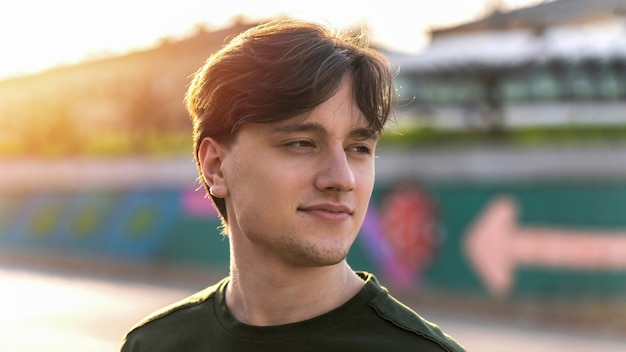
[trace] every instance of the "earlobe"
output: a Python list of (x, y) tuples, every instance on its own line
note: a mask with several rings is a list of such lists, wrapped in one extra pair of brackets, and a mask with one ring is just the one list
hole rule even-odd
[(227, 189), (222, 168), (222, 164), (224, 153), (224, 148), (222, 145), (212, 138), (203, 138), (198, 151), (198, 156), (202, 170), (202, 175), (205, 181), (210, 187), (210, 191), (211, 195), (220, 198), (224, 198), (227, 194)]

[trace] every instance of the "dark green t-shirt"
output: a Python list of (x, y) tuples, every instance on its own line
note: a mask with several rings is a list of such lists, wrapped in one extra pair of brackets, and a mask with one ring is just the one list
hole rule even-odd
[(225, 303), (225, 288), (229, 282), (228, 278), (177, 303), (152, 314), (130, 331), (123, 341), (122, 352), (199, 351), (267, 351), (271, 352), (294, 351), (356, 351), (360, 352), (381, 351), (457, 352), (465, 350), (435, 325), (428, 322), (410, 309), (390, 296), (385, 288), (381, 287), (375, 277), (368, 273), (358, 273), (365, 281), (364, 287), (358, 294), (343, 305), (323, 315), (301, 322), (277, 326), (259, 327), (242, 323), (231, 314)]

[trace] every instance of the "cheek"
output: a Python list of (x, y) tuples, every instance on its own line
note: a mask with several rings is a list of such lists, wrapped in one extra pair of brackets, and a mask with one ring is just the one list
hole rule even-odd
[[(294, 194), (294, 188), (301, 189), (302, 175), (296, 175), (292, 168), (286, 168), (278, 166), (269, 162), (262, 162), (257, 158), (256, 160), (248, 159), (234, 163), (230, 177), (229, 187), (234, 201), (238, 204), (254, 204), (260, 208), (259, 211), (263, 211), (270, 208), (274, 208), (284, 200), (285, 195)], [(296, 186), (293, 185), (298, 182), (301, 182)]]
[(358, 193), (357, 197), (359, 198), (359, 202), (363, 207), (367, 207), (371, 198), (371, 197), (375, 183), (375, 176), (373, 170), (372, 172), (368, 172), (362, 175), (359, 181), (358, 189)]
[(374, 186), (375, 180), (375, 170), (373, 166), (369, 167), (364, 167), (360, 169), (355, 172), (357, 179), (358, 186), (360, 190), (359, 193), (364, 193), (371, 194)]

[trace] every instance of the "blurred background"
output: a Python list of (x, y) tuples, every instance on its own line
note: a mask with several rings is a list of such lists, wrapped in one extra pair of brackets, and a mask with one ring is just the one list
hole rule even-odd
[(537, 1), (441, 0), (434, 3), (391, 1), (317, 1), (314, 7), (287, 1), (261, 2), (233, 1), (218, 5), (200, 1), (180, 0), (173, 4), (136, 1), (85, 2), (28, 0), (0, 4), (0, 243), (1, 351), (116, 351), (124, 333), (147, 313), (202, 289), (228, 273), (228, 242), (219, 235), (217, 215), (197, 183), (191, 148), (191, 126), (182, 102), (190, 76), (230, 37), (264, 20), (279, 16), (309, 19), (345, 29), (367, 29), (373, 46), (384, 52), (398, 71), (396, 120), (381, 139), (377, 162), (377, 182), (363, 229), (348, 258), (353, 268), (375, 273), (397, 296), (457, 338), (471, 351), (624, 351), (626, 341), (626, 0), (569, 0)]

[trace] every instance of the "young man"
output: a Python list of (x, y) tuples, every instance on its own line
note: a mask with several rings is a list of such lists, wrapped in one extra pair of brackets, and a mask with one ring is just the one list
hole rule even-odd
[(335, 34), (316, 24), (290, 20), (282, 20), (266, 23), (241, 34), (212, 56), (196, 74), (185, 99), (193, 121), (195, 155), (202, 181), (221, 216), (224, 234), (229, 238), (231, 253), (230, 276), (195, 295), (153, 314), (130, 331), (123, 343), (122, 351), (412, 351), (464, 351), (454, 340), (391, 297), (372, 274), (353, 271), (346, 262), (346, 256), (362, 225), (374, 183), (374, 153), (379, 135), (390, 114), (394, 100), (391, 71), (386, 58), (365, 46), (360, 38)]

